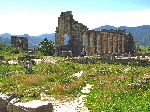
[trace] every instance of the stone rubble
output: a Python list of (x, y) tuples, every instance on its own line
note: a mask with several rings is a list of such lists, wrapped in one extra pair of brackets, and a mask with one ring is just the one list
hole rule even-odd
[(19, 102), (19, 100), (18, 100), (16, 95), (15, 94), (9, 95), (0, 94), (0, 112), (43, 112), (41, 111), (46, 112), (52, 112), (53, 107), (51, 103), (50, 102), (46, 102), (38, 100), (36, 100), (24, 103), (23, 102)]
[(51, 59), (49, 58), (41, 60), (46, 63), (52, 63), (54, 64), (58, 61), (52, 58)]
[(18, 64), (18, 60), (11, 60), (7, 62), (9, 63), (8, 64), (12, 65), (13, 64)]
[(75, 73), (71, 76), (75, 77), (80, 78), (84, 72), (82, 71)]
[(36, 65), (40, 64), (42, 61), (42, 59), (30, 59), (34, 61)]
[(85, 87), (82, 87), (84, 88), (80, 91), (83, 93), (89, 93), (91, 88), (92, 88), (93, 85), (88, 84), (87, 83)]

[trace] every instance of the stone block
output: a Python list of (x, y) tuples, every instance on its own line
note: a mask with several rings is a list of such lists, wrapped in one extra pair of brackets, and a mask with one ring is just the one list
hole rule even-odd
[(20, 101), (15, 94), (6, 95), (2, 94), (0, 94), (0, 112), (52, 112), (53, 108), (52, 104), (51, 103), (38, 100), (34, 100), (29, 102), (24, 103), (22, 102), (18, 102)]
[(52, 112), (53, 108), (52, 104), (48, 102), (44, 102), (39, 100), (35, 100), (33, 101), (32, 101), (24, 103), (20, 102), (13, 104), (9, 104), (8, 106), (9, 110), (8, 108), (9, 111), (7, 112)]
[[(17, 96), (14, 94), (8, 95), (0, 94), (0, 112), (8, 112), (5, 110), (7, 110), (7, 106), (9, 102), (10, 101)], [(2, 111), (2, 110), (3, 110), (4, 111)]]

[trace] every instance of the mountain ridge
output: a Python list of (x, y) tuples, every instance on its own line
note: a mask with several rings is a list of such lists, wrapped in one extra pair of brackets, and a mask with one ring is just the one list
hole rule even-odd
[(99, 27), (98, 27), (92, 30), (99, 31), (103, 29), (108, 29), (106, 30), (115, 29), (125, 29), (127, 33), (130, 32), (131, 32), (131, 33), (133, 36), (136, 44), (138, 44), (146, 46), (150, 46), (150, 25), (144, 25), (135, 27), (131, 27), (123, 26), (118, 27), (107, 25)]
[[(103, 29), (108, 29), (106, 30), (115, 29), (125, 29), (127, 33), (130, 32), (131, 32), (134, 38), (136, 44), (138, 44), (146, 46), (150, 46), (150, 25), (144, 25), (135, 27), (131, 27), (123, 26), (117, 27), (109, 25), (104, 25), (106, 26), (101, 26), (94, 29), (92, 30), (99, 31)], [(47, 34), (43, 34), (36, 36), (30, 36), (28, 37), (29, 41), (29, 47), (37, 47), (38, 44), (45, 38), (49, 39), (47, 40), (53, 40), (51, 41), (55, 42), (55, 33), (45, 33)], [(9, 45), (10, 45), (11, 41), (10, 43), (11, 39), (11, 34), (7, 33), (3, 33), (5, 34), (0, 34), (0, 44), (6, 43), (4, 44)], [(64, 40), (65, 42), (67, 41), (65, 40)]]

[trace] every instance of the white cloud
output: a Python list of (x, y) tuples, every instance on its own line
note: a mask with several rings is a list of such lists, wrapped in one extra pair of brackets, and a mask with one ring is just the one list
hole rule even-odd
[(0, 17), (1, 18), (0, 23), (0, 34), (1, 32), (3, 33), (7, 32), (15, 35), (16, 34), (24, 34), (26, 33), (30, 35), (37, 35), (45, 33), (52, 33), (54, 32), (54, 28), (56, 28), (57, 24), (57, 20), (56, 18), (57, 16), (53, 14), (54, 15), (49, 14), (51, 15), (41, 14), (36, 14), (30, 13), (32, 14), (19, 14), (7, 15)]
[(121, 12), (113, 12), (97, 13), (85, 13), (79, 14), (75, 13), (74, 16), (74, 18), (80, 22), (84, 23), (86, 25), (90, 28), (95, 28), (103, 25), (107, 25), (122, 26), (135, 26), (146, 25), (150, 25), (150, 14), (149, 16), (150, 12), (150, 9), (145, 9), (147, 10), (137, 11)]
[[(18, 34), (22, 34), (26, 33), (30, 35), (37, 35), (45, 33), (54, 33), (56, 28), (58, 24), (58, 16), (59, 16), (61, 12), (49, 13), (39, 13), (27, 12), (29, 13), (9, 14), (1, 15), (0, 18), (0, 33), (5, 33)], [(85, 12), (87, 13), (79, 12), (73, 12), (74, 18), (76, 20), (85, 25), (89, 28), (91, 29), (104, 25), (124, 26), (135, 26), (146, 25), (150, 25), (150, 9), (146, 9), (146, 10), (137, 11), (121, 12), (113, 12), (95, 13), (91, 13)]]

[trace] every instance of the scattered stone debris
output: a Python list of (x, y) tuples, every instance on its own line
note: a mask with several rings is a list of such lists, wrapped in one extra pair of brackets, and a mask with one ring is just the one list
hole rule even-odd
[(82, 87), (84, 88), (80, 91), (83, 93), (89, 93), (91, 88), (92, 88), (93, 85), (88, 84), (87, 83), (85, 87)]
[(3, 112), (7, 112), (7, 106), (9, 102), (13, 99), (17, 97), (15, 94), (9, 95), (0, 94), (0, 110)]
[(142, 80), (138, 80), (140, 81), (134, 83), (134, 82), (130, 84), (128, 84), (128, 88), (133, 89), (139, 90), (137, 89), (147, 90), (150, 82), (150, 74), (145, 74)]
[(16, 103), (11, 107), (15, 109), (14, 110), (13, 112), (21, 112), (19, 111), (23, 110), (27, 112), (52, 112), (52, 104), (51, 103), (38, 100), (34, 100), (29, 102), (24, 103), (20, 102)]
[(35, 62), (36, 65), (40, 64), (41, 62), (42, 64), (42, 59), (30, 59)]
[(73, 73), (73, 77), (75, 77), (80, 78), (84, 72), (83, 71), (79, 71), (81, 72), (78, 72), (74, 74)]
[(8, 61), (7, 61), (2, 60), (4, 61), (0, 60), (0, 65), (8, 65)]
[(11, 60), (7, 62), (9, 63), (8, 64), (12, 65), (13, 64), (18, 64), (18, 60)]
[(52, 63), (54, 64), (58, 61), (52, 58), (46, 58), (48, 59), (43, 59), (42, 62), (47, 63)]

